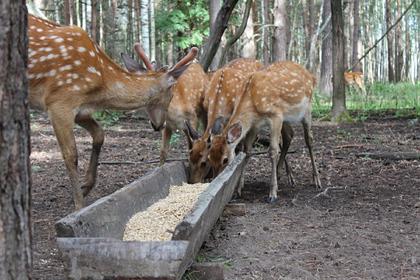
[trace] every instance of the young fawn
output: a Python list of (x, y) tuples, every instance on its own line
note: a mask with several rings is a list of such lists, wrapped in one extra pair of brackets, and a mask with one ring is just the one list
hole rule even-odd
[[(172, 97), (169, 90), (196, 55), (198, 49), (193, 49), (190, 53), (167, 72), (154, 72), (141, 75), (130, 73), (124, 70), (115, 63), (92, 41), (84, 30), (78, 27), (68, 26), (61, 26), (30, 15), (29, 20), (29, 62), (28, 67), (29, 89), (29, 100), (31, 107), (48, 112), (71, 182), (73, 193), (73, 198), (76, 210), (84, 206), (84, 198), (91, 190), (95, 184), (98, 160), (100, 152), (104, 139), (104, 132), (98, 123), (93, 119), (91, 114), (96, 110), (107, 109), (128, 110), (146, 107), (152, 119), (156, 111), (165, 112)], [(93, 145), (89, 164), (84, 182), (81, 182), (78, 168), (77, 151), (73, 129), (76, 123), (86, 129), (93, 138)]]
[(363, 77), (363, 73), (361, 72), (353, 72), (349, 71), (351, 72), (344, 72), (344, 77), (346, 85), (350, 86), (354, 86), (359, 90), (366, 96), (367, 94), (364, 84)]
[[(277, 182), (278, 172), (283, 164), (291, 138), (289, 128), (282, 133), (282, 129), (289, 123), (301, 122), (304, 130), (305, 141), (309, 151), (313, 170), (313, 178), (316, 186), (320, 189), (321, 185), (312, 149), (311, 114), (311, 107), (312, 93), (315, 83), (315, 79), (308, 71), (298, 64), (288, 61), (277, 62), (262, 70), (255, 72), (248, 81), (245, 90), (236, 103), (231, 117), (222, 134), (210, 148), (210, 157), (214, 153), (218, 155), (218, 162), (213, 162), (220, 170), (234, 159), (235, 149), (242, 139), (245, 143), (246, 149), (250, 148), (260, 127), (267, 121), (271, 129), (270, 150), (272, 167), (271, 186), (268, 202), (276, 202), (278, 187)], [(243, 184), (243, 178), (238, 189), (239, 195)], [(282, 154), (279, 156), (280, 146)]]
[(228, 119), (232, 113), (236, 99), (243, 90), (244, 84), (251, 74), (262, 67), (261, 63), (253, 59), (245, 59), (241, 58), (233, 61), (223, 68), (214, 72), (205, 95), (204, 106), (207, 112), (207, 126), (202, 136), (194, 129), (187, 120), (184, 130), (187, 136), (189, 149), (189, 182), (192, 183), (202, 182), (209, 173), (210, 169), (208, 161), (208, 151), (211, 139), (211, 135), (220, 133), (222, 123), (224, 119)]

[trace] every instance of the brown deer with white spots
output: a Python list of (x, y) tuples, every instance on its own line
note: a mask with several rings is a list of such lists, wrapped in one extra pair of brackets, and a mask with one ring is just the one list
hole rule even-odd
[[(206, 111), (203, 106), (204, 96), (208, 81), (208, 77), (199, 63), (191, 63), (187, 70), (178, 78), (177, 83), (171, 89), (173, 97), (169, 105), (166, 117), (156, 114), (151, 122), (151, 124), (155, 131), (162, 131), (162, 139), (160, 151), (160, 164), (164, 164), (167, 157), (170, 146), (170, 140), (174, 131), (183, 129), (184, 121), (188, 121), (195, 129), (200, 122), (205, 127), (207, 120)], [(132, 71), (139, 71), (141, 67), (139, 63), (124, 55), (123, 60), (126, 67)], [(153, 71), (155, 68), (146, 55), (139, 55), (146, 66), (148, 71)], [(161, 127), (153, 122), (163, 123)], [(167, 120), (164, 123), (162, 121), (163, 118)]]
[[(222, 134), (213, 140), (209, 152), (210, 156), (214, 153), (219, 155), (217, 164), (222, 167), (231, 162), (235, 154), (235, 149), (241, 140), (245, 140), (245, 146), (249, 149), (257, 133), (262, 125), (268, 122), (271, 130), (270, 149), (272, 167), (271, 188), (268, 201), (274, 203), (277, 199), (278, 186), (277, 182), (278, 172), (282, 167), (288, 147), (283, 140), (282, 146), (282, 137), (288, 136), (290, 132), (282, 133), (282, 129), (286, 123), (302, 122), (304, 131), (305, 141), (309, 151), (313, 172), (313, 177), (316, 187), (320, 188), (321, 184), (312, 149), (311, 114), (311, 106), (312, 94), (315, 83), (315, 79), (308, 71), (298, 64), (288, 61), (283, 61), (275, 63), (264, 69), (254, 73), (247, 82), (246, 89), (236, 102), (232, 115)], [(243, 184), (243, 179), (239, 186), (239, 194)], [(281, 147), (282, 155), (278, 155)]]
[(363, 78), (363, 74), (364, 73), (355, 71), (355, 72), (350, 71), (348, 72), (344, 72), (344, 77), (346, 85), (355, 87), (359, 90), (366, 96), (367, 94), (364, 83)]
[[(31, 107), (48, 112), (55, 133), (59, 144), (70, 179), (73, 191), (73, 197), (76, 209), (83, 207), (85, 197), (95, 185), (98, 160), (104, 137), (103, 130), (91, 115), (94, 111), (104, 109), (129, 110), (141, 108), (146, 108), (151, 119), (158, 112), (166, 112), (167, 108), (172, 97), (170, 88), (195, 57), (198, 51), (195, 47), (191, 52), (168, 71), (152, 72), (141, 75), (131, 73), (123, 69), (115, 63), (92, 41), (84, 30), (78, 27), (57, 25), (39, 18), (30, 15), (28, 19), (29, 25), (29, 62), (28, 67), (29, 89), (29, 100)], [(73, 130), (75, 123), (88, 130), (93, 139), (91, 156), (84, 183), (80, 181), (79, 176), (76, 144)]]
[(195, 183), (202, 182), (209, 173), (210, 167), (208, 160), (208, 151), (211, 140), (211, 135), (217, 134), (221, 132), (221, 128), (225, 120), (229, 118), (233, 111), (236, 98), (243, 90), (245, 82), (252, 73), (263, 67), (258, 60), (240, 58), (231, 62), (226, 66), (214, 72), (205, 95), (204, 106), (207, 112), (207, 126), (204, 132), (201, 136), (187, 120), (185, 124), (184, 131), (187, 135), (189, 152), (189, 183)]

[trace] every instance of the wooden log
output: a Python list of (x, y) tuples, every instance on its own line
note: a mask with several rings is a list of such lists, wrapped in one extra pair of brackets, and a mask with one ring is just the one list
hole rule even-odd
[(358, 157), (367, 157), (372, 159), (391, 160), (397, 161), (400, 160), (420, 160), (420, 153), (414, 152), (381, 152), (377, 153), (359, 153), (355, 155)]

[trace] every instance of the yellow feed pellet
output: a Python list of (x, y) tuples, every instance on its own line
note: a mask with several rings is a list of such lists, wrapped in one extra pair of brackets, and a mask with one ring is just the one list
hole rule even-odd
[(170, 187), (168, 196), (158, 201), (143, 211), (136, 213), (129, 221), (126, 226), (123, 238), (126, 241), (134, 240), (141, 241), (171, 240), (174, 229), (192, 209), (199, 196), (209, 184), (205, 183), (191, 184), (184, 183), (183, 185)]

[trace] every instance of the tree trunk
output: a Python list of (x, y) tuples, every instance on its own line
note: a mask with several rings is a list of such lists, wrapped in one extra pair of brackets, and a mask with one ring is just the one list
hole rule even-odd
[(405, 19), (405, 42), (406, 46), (405, 48), (406, 52), (405, 67), (404, 77), (407, 82), (410, 78), (410, 74), (411, 58), (411, 39), (409, 25), (409, 19), (407, 16)]
[(346, 114), (345, 86), (344, 83), (344, 23), (342, 11), (342, 0), (332, 0), (331, 3), (332, 25), (332, 40), (333, 44), (332, 53), (333, 77), (333, 83), (332, 114), (332, 120), (339, 122), (343, 120), (343, 115)]
[[(210, 37), (214, 32), (215, 27), (215, 23), (217, 16), (218, 12), (220, 11), (221, 5), (221, 0), (210, 0), (209, 2), (209, 6), (210, 26)], [(222, 59), (222, 47), (224, 46), (219, 46), (211, 64), (210, 69), (212, 70), (216, 70), (218, 66), (223, 62), (219, 61)], [(222, 43), (223, 41), (223, 35), (222, 37)]]
[(331, 0), (324, 0), (323, 6), (324, 6), (322, 15), (323, 21), (323, 26), (328, 20), (328, 23), (325, 28), (323, 32), (322, 50), (321, 59), (321, 70), (320, 81), (319, 86), (321, 94), (328, 96), (332, 96), (332, 36), (331, 31), (332, 33), (331, 16)]
[(156, 61), (156, 41), (155, 22), (155, 1), (153, 0), (148, 0), (150, 1), (149, 5), (150, 17), (150, 60), (152, 61)]
[(273, 48), (273, 61), (277, 61), (286, 60), (287, 48), (287, 28), (288, 30), (286, 15), (286, 0), (275, 0), (274, 5), (274, 25)]
[[(305, 57), (307, 62), (309, 62), (310, 51), (311, 43), (311, 38), (313, 37), (314, 27), (314, 1), (312, 0), (306, 0), (306, 4), (307, 5), (303, 4), (304, 8), (302, 11), (302, 16), (305, 33)], [(307, 63), (306, 67), (309, 68), (309, 66)]]
[[(134, 0), (135, 20), (134, 18), (135, 23), (135, 37), (134, 41), (137, 42), (141, 42), (141, 24), (140, 7), (139, 0)], [(144, 49), (144, 46), (143, 47)]]
[(269, 34), (270, 34), (268, 26), (271, 23), (269, 10), (270, 8), (270, 1), (268, 0), (263, 0), (263, 30), (262, 28), (263, 36), (263, 61), (266, 66), (270, 63), (270, 55), (269, 50), (270, 52), (270, 47)]
[(355, 71), (362, 71), (362, 67), (360, 63), (358, 63), (358, 52), (360, 41), (360, 35), (359, 37), (360, 31), (360, 18), (359, 9), (360, 3), (359, 5), (359, 0), (354, 0), (353, 15), (354, 22), (353, 25), (353, 33), (352, 40), (353, 38), (352, 45), (352, 60), (351, 65), (357, 65), (353, 67), (354, 72)]
[(30, 151), (29, 128), (28, 95), (27, 89), (28, 85), (26, 75), (27, 53), (27, 14), (24, 0), (2, 0), (0, 12), (0, 27), (2, 31), (0, 38), (0, 136), (0, 280), (31, 279), (31, 268), (32, 264), (30, 226), (30, 166), (29, 155)]
[[(387, 34), (388, 52), (388, 78), (389, 82), (395, 82), (394, 67), (394, 61), (393, 56), (394, 58), (393, 38), (393, 32), (392, 30)], [(391, 4), (391, 0), (386, 0), (386, 25), (388, 30), (392, 24), (392, 15)]]
[[(395, 82), (400, 82), (401, 80), (404, 61), (403, 57), (402, 28), (401, 29), (402, 22), (400, 21), (397, 25), (395, 31), (395, 78), (394, 76)], [(400, 18), (401, 14), (401, 0), (396, 0), (397, 6), (397, 18)]]
[(241, 56), (245, 58), (256, 58), (256, 46), (254, 38), (254, 33), (253, 12), (251, 8), (250, 13), (249, 17), (248, 15), (247, 24), (243, 36), (242, 35), (243, 41), (243, 47), (241, 51)]
[(147, 56), (150, 58), (150, 34), (149, 30), (150, 26), (149, 9), (149, 0), (141, 0), (140, 12), (141, 18), (141, 40), (143, 48)]
[(98, 6), (98, 0), (91, 0), (91, 36), (93, 40), (94, 41), (98, 43), (99, 43), (98, 29), (97, 20), (97, 16), (98, 10), (97, 12)]
[(133, 0), (129, 0), (127, 1), (128, 9), (128, 15), (127, 34), (127, 46), (126, 48), (129, 54), (131, 54), (133, 53), (132, 49), (134, 44), (133, 39)]
[(218, 13), (216, 20), (216, 24), (214, 28), (214, 33), (210, 35), (210, 36), (206, 45), (207, 46), (203, 53), (200, 63), (203, 67), (204, 71), (207, 71), (215, 55), (220, 44), (220, 42), (226, 28), (227, 28), (229, 19), (238, 0), (225, 0), (221, 8)]
[(71, 11), (72, 3), (71, 5), (70, 0), (65, 0), (63, 1), (64, 9), (64, 24), (67, 25), (72, 25), (73, 23), (72, 15)]

